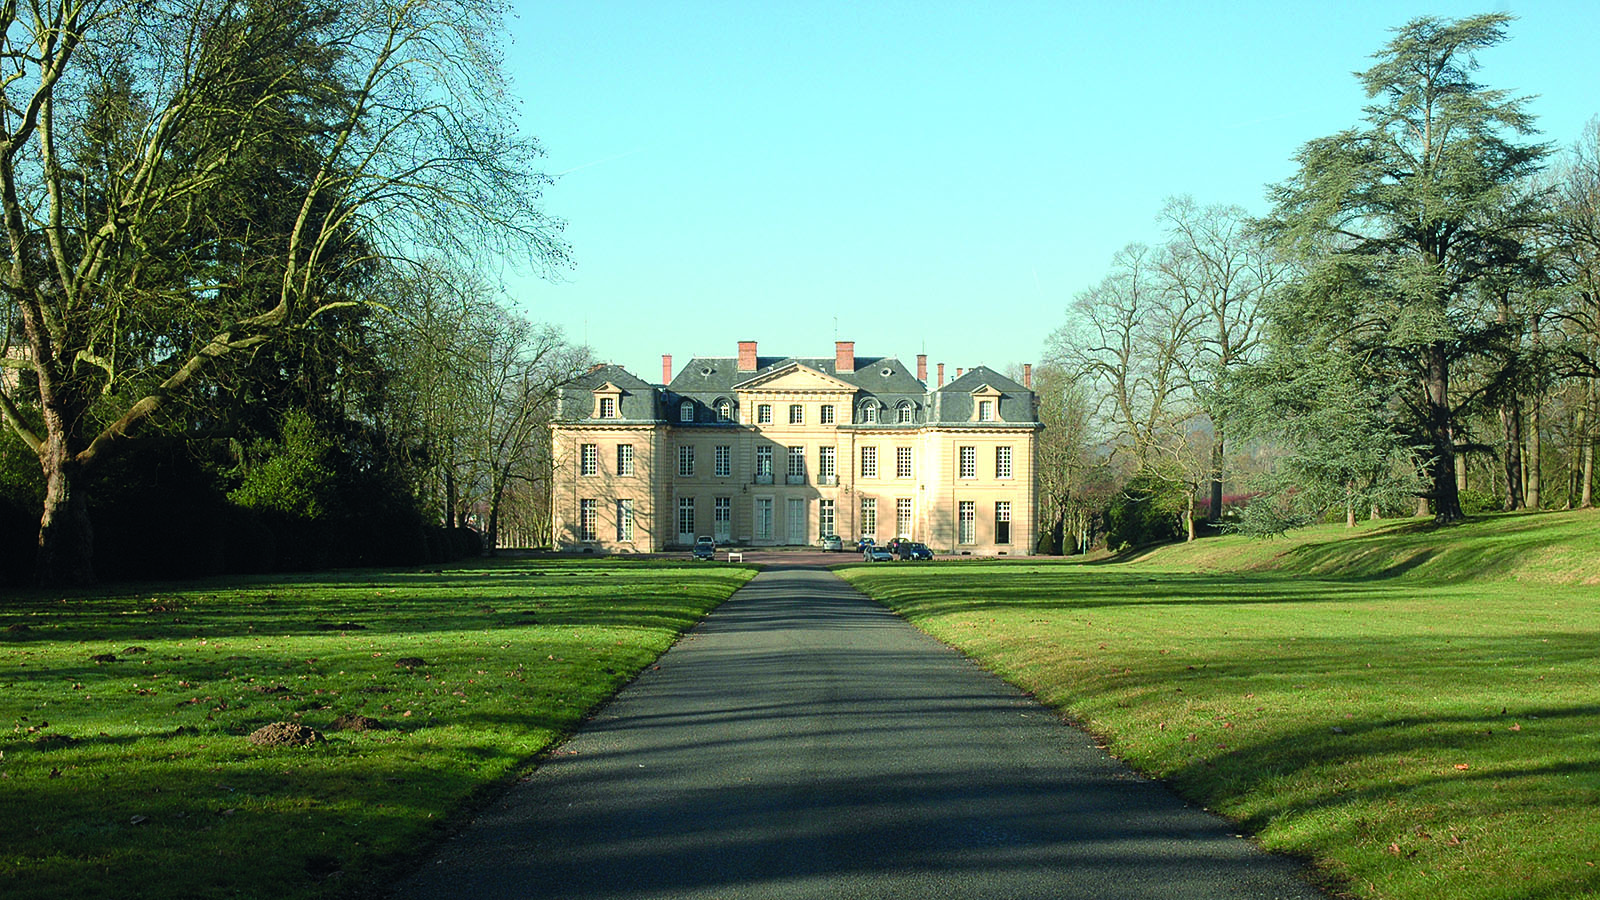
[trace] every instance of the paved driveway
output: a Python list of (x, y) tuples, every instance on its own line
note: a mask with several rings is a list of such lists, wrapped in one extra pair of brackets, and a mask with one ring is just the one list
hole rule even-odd
[(788, 564), (763, 571), (605, 708), (531, 776), (487, 810), (396, 891), (402, 898), (1062, 898), (1319, 898), (1288, 861), (1261, 853), (1214, 817), (1187, 806), (1161, 786), (1135, 777), (1054, 714), (873, 604), (828, 571)]

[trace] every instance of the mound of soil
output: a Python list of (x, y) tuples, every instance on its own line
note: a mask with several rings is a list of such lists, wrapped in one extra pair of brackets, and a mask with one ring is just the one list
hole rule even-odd
[(356, 714), (345, 714), (336, 718), (332, 724), (332, 730), (343, 731), (363, 732), (384, 730), (386, 726), (378, 720), (367, 716)]
[(323, 741), (323, 735), (310, 727), (295, 723), (283, 722), (275, 722), (260, 728), (246, 737), (251, 744), (267, 747), (304, 746)]
[(421, 658), (415, 657), (404, 657), (396, 660), (394, 665), (398, 667), (413, 668), (427, 666), (426, 661)]

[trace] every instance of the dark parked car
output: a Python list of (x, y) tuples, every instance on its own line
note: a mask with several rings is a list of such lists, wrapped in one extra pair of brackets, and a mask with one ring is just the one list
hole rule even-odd
[(890, 561), (893, 557), (889, 550), (886, 548), (873, 545), (868, 545), (863, 552), (863, 558), (865, 562), (879, 562)]
[(705, 536), (700, 536), (697, 539), (692, 551), (693, 557), (698, 560), (713, 560), (715, 555), (716, 545), (712, 538)]
[(903, 561), (908, 560), (933, 560), (932, 550), (924, 544), (919, 542), (902, 541), (898, 544), (895, 552), (898, 558)]

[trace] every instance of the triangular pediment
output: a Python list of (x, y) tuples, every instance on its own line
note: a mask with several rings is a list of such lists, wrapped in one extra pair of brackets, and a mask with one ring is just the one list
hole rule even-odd
[(971, 392), (973, 396), (986, 398), (1001, 397), (1003, 393), (986, 382)]
[(734, 389), (743, 392), (843, 392), (852, 393), (856, 390), (855, 386), (803, 364), (796, 363), (768, 372), (759, 374), (735, 385)]
[(623, 389), (619, 387), (611, 381), (607, 381), (597, 387), (593, 388), (591, 392), (597, 394), (619, 394), (624, 393)]

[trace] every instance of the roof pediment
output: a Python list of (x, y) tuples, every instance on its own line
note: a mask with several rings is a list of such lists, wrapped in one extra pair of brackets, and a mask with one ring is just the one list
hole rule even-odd
[(734, 385), (734, 389), (743, 392), (830, 392), (853, 393), (857, 390), (855, 386), (800, 363), (795, 363), (762, 373)]
[(597, 394), (602, 393), (617, 394), (624, 393), (624, 390), (611, 381), (608, 380), (600, 385), (591, 389), (591, 392)]

